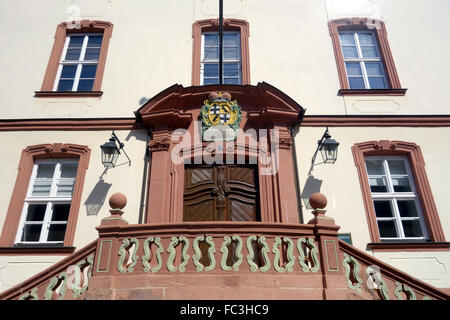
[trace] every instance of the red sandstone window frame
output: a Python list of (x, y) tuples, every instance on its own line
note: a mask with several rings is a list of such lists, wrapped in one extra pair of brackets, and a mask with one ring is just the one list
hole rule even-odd
[[(78, 159), (78, 167), (75, 180), (66, 231), (63, 246), (62, 248), (57, 248), (56, 252), (70, 253), (73, 252), (73, 248), (67, 249), (73, 245), (76, 224), (77, 222), (85, 176), (89, 161), (90, 155), (90, 150), (87, 146), (71, 144), (54, 143), (56, 144), (43, 144), (30, 146), (23, 150), (19, 164), (17, 177), (6, 216), (0, 240), (0, 246), (9, 248), (14, 247), (15, 240), (19, 225), (26, 195), (35, 161), (39, 159), (59, 159), (74, 158)], [(38, 243), (35, 248), (31, 253), (48, 253), (55, 252), (54, 248), (49, 250), (42, 246), (40, 248)], [(21, 252), (22, 248), (18, 248), (17, 253)], [(24, 248), (27, 253), (29, 253), (29, 249)], [(3, 250), (0, 250), (1, 255)]]
[[(357, 143), (352, 146), (352, 151), (355, 165), (358, 171), (358, 175), (360, 183), (372, 244), (368, 245), (373, 249), (391, 249), (395, 247), (395, 243), (391, 246), (381, 243), (369, 183), (367, 170), (365, 164), (365, 156), (374, 155), (402, 155), (408, 158), (423, 214), (426, 224), (430, 242), (434, 243), (436, 248), (446, 240), (444, 234), (425, 169), (425, 162), (420, 147), (415, 143), (399, 141), (380, 140), (382, 141), (372, 141)], [(410, 243), (415, 248), (430, 248), (430, 243)], [(398, 242), (397, 249), (408, 249), (408, 243), (402, 242)], [(442, 247), (448, 249), (448, 243)]]
[[(201, 41), (202, 33), (204, 32), (219, 31), (219, 23), (218, 19), (207, 19), (194, 22), (192, 27), (193, 49), (192, 72), (192, 86), (199, 86), (200, 84), (201, 49)], [(247, 21), (238, 19), (224, 19), (223, 27), (224, 31), (240, 31), (240, 38), (242, 74), (242, 85), (250, 84), (250, 74), (249, 51), (249, 24)]]
[[(331, 37), (337, 68), (341, 88), (338, 92), (343, 95), (350, 95), (355, 94), (360, 95), (364, 94), (369, 95), (405, 95), (407, 89), (402, 89), (399, 78), (394, 62), (387, 37), (387, 33), (385, 25), (383, 21), (376, 19), (372, 19), (355, 17), (353, 18), (345, 18), (332, 20), (328, 22), (329, 33)], [(345, 30), (356, 31), (373, 30), (375, 33), (385, 70), (385, 74), (389, 84), (389, 88), (385, 89), (350, 89), (347, 77), (339, 36), (339, 31), (347, 31)]]
[[(102, 95), (101, 87), (106, 61), (110, 38), (112, 34), (113, 24), (105, 21), (92, 20), (81, 20), (78, 28), (73, 28), (71, 24), (64, 22), (58, 25), (56, 30), (54, 43), (49, 60), (43, 82), (40, 91), (36, 91), (35, 93), (37, 97), (56, 96), (88, 96), (97, 97)], [(81, 92), (73, 91), (67, 91), (61, 92), (53, 90), (64, 47), (66, 36), (71, 33), (101, 33), (103, 36), (100, 53), (99, 55), (95, 80), (93, 86), (92, 91)], [(75, 22), (73, 26), (78, 26)]]

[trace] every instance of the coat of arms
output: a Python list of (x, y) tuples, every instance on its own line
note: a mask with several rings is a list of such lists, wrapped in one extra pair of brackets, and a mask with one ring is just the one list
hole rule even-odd
[(202, 126), (202, 133), (203, 141), (234, 141), (237, 136), (237, 131), (242, 117), (241, 110), (236, 101), (231, 101), (231, 96), (228, 92), (223, 93), (219, 92), (220, 93), (211, 93), (209, 96), (209, 100), (205, 100), (201, 110)]

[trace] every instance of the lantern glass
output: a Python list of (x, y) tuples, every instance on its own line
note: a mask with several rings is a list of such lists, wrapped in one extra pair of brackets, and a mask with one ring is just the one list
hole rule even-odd
[(120, 153), (118, 149), (114, 140), (115, 139), (110, 139), (110, 141), (106, 143), (101, 146), (102, 155), (101, 153), (102, 161), (103, 165), (108, 168), (113, 167), (115, 166)]
[(337, 156), (338, 148), (339, 143), (333, 139), (326, 138), (323, 142), (320, 148), (320, 150), (323, 160), (324, 163), (333, 163), (337, 160)]

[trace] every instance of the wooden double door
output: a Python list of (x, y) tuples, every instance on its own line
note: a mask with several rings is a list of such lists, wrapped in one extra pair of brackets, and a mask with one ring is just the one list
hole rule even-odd
[(193, 165), (185, 167), (184, 210), (183, 221), (260, 221), (259, 210), (258, 185), (258, 179), (257, 166), (247, 165)]

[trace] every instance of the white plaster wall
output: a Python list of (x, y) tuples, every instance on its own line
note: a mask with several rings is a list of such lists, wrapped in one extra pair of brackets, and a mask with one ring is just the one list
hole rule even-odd
[[(310, 175), (308, 175), (311, 165), (311, 159), (317, 147), (317, 142), (324, 132), (326, 128), (302, 127), (295, 138), (299, 169), (299, 178), (302, 195), (303, 215), (306, 224), (312, 217), (311, 210), (305, 207), (306, 201), (313, 192), (322, 192), (328, 198), (327, 215), (335, 219), (336, 224), (341, 226), (340, 233), (351, 233), (354, 246), (362, 250), (366, 250), (366, 245), (371, 242), (357, 170), (353, 158), (351, 147), (356, 143), (375, 140), (398, 140), (417, 143), (420, 147), (424, 158), (426, 171), (446, 240), (450, 239), (450, 224), (448, 188), (446, 181), (450, 178), (450, 168), (446, 165), (448, 161), (450, 146), (448, 139), (441, 139), (450, 135), (450, 128), (410, 128), (388, 127), (383, 128), (363, 127), (330, 127), (329, 130), (333, 138), (339, 142), (338, 158), (335, 164), (318, 164), (322, 161), (320, 153), (316, 159), (316, 163)], [(449, 287), (450, 282), (450, 252), (388, 252), (378, 253), (374, 255), (421, 279), (439, 287)]]
[[(433, 6), (424, 0), (319, 0), (315, 1), (303, 0), (230, 0), (225, 2), (224, 17), (248, 20), (250, 27), (250, 62), (251, 84), (266, 81), (286, 93), (306, 108), (308, 114), (448, 114), (446, 91), (450, 84), (448, 75), (450, 46), (447, 35), (450, 30), (446, 17), (450, 4), (447, 0), (433, 0)], [(192, 58), (192, 23), (197, 20), (217, 17), (217, 1), (211, 0), (124, 1), (112, 0), (18, 1), (0, 0), (0, 38), (5, 49), (0, 52), (0, 91), (2, 99), (1, 118), (120, 117), (132, 117), (134, 111), (148, 99), (174, 83), (191, 86)], [(381, 18), (386, 24), (389, 42), (402, 86), (408, 89), (405, 97), (380, 97), (367, 100), (367, 97), (353, 97), (349, 100), (337, 95), (339, 84), (335, 59), (327, 24), (330, 19), (351, 16)], [(95, 19), (111, 21), (114, 27), (109, 47), (102, 87), (103, 96), (99, 98), (35, 98), (33, 92), (40, 89), (54, 40), (54, 33), (58, 24), (73, 17), (72, 8), (80, 8), (80, 19)]]

